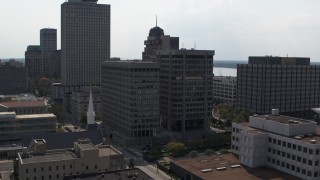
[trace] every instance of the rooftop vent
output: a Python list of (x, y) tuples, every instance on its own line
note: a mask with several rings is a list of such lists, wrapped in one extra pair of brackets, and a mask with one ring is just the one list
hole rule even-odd
[(278, 116), (279, 114), (279, 109), (272, 109), (272, 115), (274, 116)]
[(219, 171), (220, 171), (228, 169), (225, 167), (219, 167), (215, 169)]
[(304, 137), (300, 135), (298, 136), (293, 137), (296, 139), (302, 139)]
[(212, 169), (202, 169), (201, 172), (203, 173), (212, 172)]
[(310, 140), (311, 145), (312, 144), (316, 144), (316, 140), (315, 139), (311, 139), (313, 140)]
[(232, 165), (229, 167), (234, 168), (240, 168), (242, 166), (238, 164), (234, 164), (236, 165)]

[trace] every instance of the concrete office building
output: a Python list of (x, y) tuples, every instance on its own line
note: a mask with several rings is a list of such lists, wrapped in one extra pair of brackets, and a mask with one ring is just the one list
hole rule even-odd
[(303, 179), (308, 179), (312, 180), (319, 179), (320, 173), (320, 168), (319, 164), (320, 158), (320, 144), (319, 129), (316, 122), (280, 115), (279, 114), (279, 110), (273, 109), (271, 115), (257, 115), (249, 117), (249, 123), (232, 123), (232, 152), (238, 155), (241, 163), (252, 168), (268, 166)]
[(131, 60), (127, 61), (114, 61), (104, 62), (102, 68), (102, 117), (105, 130), (109, 137), (116, 140), (125, 145), (135, 145), (145, 143), (151, 143), (152, 139), (156, 134), (156, 131), (159, 126), (159, 64), (152, 62), (146, 62), (135, 60)]
[(214, 102), (217, 103), (222, 103), (230, 107), (235, 107), (236, 105), (237, 78), (236, 77), (226, 76), (214, 76), (213, 79), (213, 92)]
[(61, 5), (61, 59), (62, 57), (61, 66), (61, 76), (63, 85), (70, 88), (69, 92), (73, 92), (73, 87), (86, 86), (100, 86), (101, 76), (101, 63), (109, 59), (110, 57), (110, 5), (104, 4), (98, 4), (96, 0), (70, 0)]
[(103, 172), (115, 170), (119, 170), (123, 168), (123, 156), (121, 152), (109, 145), (98, 145), (94, 146), (88, 139), (84, 139), (74, 142), (74, 149), (69, 149), (55, 150), (47, 151), (47, 144), (45, 139), (34, 139), (27, 149), (24, 149), (22, 153), (18, 153), (18, 157), (15, 163), (15, 173), (19, 180), (49, 179), (62, 180), (66, 176)]
[[(87, 112), (90, 93), (90, 88), (88, 87), (86, 88), (82, 88), (83, 90), (79, 92), (73, 92), (71, 95), (71, 106), (70, 104), (71, 110), (71, 115), (73, 119), (77, 122), (80, 122), (81, 118), (81, 114)], [(95, 113), (101, 118), (101, 95), (100, 86), (98, 87), (91, 87), (93, 100), (93, 105)]]
[(14, 94), (25, 93), (27, 90), (27, 76), (26, 78), (27, 73), (26, 68), (23, 67), (19, 68), (14, 66), (6, 65), (0, 65), (0, 95), (10, 95)]
[(144, 41), (145, 49), (144, 47), (144, 52), (142, 53), (142, 57), (143, 61), (156, 61), (157, 57), (156, 56), (156, 52), (157, 50), (166, 49), (179, 49), (179, 37), (171, 37), (168, 35), (164, 35), (164, 33), (163, 29), (157, 26), (157, 23), (156, 26), (150, 29), (148, 38)]
[(51, 114), (38, 114), (22, 115), (18, 115), (17, 116), (15, 112), (0, 112), (0, 141), (18, 140), (23, 138), (22, 137), (22, 136), (28, 133), (39, 133), (56, 132), (56, 126), (57, 120), (55, 115)]
[(308, 111), (312, 108), (318, 107), (320, 102), (320, 66), (310, 65), (310, 58), (286, 57), (276, 57), (266, 56), (264, 57), (249, 57), (249, 64), (239, 64), (237, 67), (237, 106), (242, 109), (247, 109), (259, 114), (269, 114), (271, 109), (275, 108), (279, 109), (282, 114), (286, 114), (292, 116), (305, 116), (303, 112)]
[(27, 69), (27, 75), (29, 79), (29, 80), (33, 81), (33, 80), (42, 76), (43, 74), (42, 54), (41, 50), (41, 46), (37, 45), (31, 45), (27, 47), (27, 51), (25, 53), (25, 65)]
[(43, 74), (49, 74), (49, 72), (48, 72), (51, 67), (49, 68), (50, 63), (49, 65), (50, 58), (52, 53), (57, 50), (57, 29), (45, 28), (40, 30), (40, 45), (42, 53), (42, 62)]
[(60, 79), (61, 77), (61, 50), (55, 50), (57, 51), (53, 51), (50, 56), (49, 60), (49, 64), (48, 66), (50, 67), (47, 72), (49, 75), (57, 79)]
[(179, 50), (161, 50), (157, 51), (157, 60), (160, 64), (160, 119), (162, 127), (166, 128), (172, 131), (180, 132), (184, 132), (196, 130), (205, 130), (209, 128), (209, 122), (212, 117), (211, 113), (212, 109), (213, 95), (213, 80), (212, 82), (213, 74), (213, 61), (214, 51), (204, 50), (190, 50), (183, 49)]

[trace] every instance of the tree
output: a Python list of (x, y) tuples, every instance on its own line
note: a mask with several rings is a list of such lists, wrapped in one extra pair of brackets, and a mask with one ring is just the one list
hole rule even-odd
[(211, 149), (206, 149), (204, 152), (205, 155), (209, 156), (215, 152)]
[(184, 144), (179, 142), (171, 142), (166, 145), (167, 150), (171, 153), (172, 156), (182, 156), (186, 154), (186, 148)]
[(66, 114), (64, 108), (63, 109), (62, 105), (58, 104), (53, 104), (52, 106), (48, 108), (48, 112), (51, 113), (53, 113), (57, 118), (57, 120), (58, 122), (63, 124), (64, 122), (64, 121)]
[(188, 154), (192, 157), (196, 157), (198, 154), (198, 152), (194, 150), (192, 151)]
[(96, 113), (95, 116), (95, 121), (101, 121), (101, 117), (100, 113)]
[(132, 158), (130, 158), (128, 163), (128, 167), (131, 169), (134, 168), (135, 164), (134, 166), (134, 159)]
[(85, 111), (84, 109), (81, 113), (81, 117), (80, 121), (85, 127), (87, 124), (87, 116)]

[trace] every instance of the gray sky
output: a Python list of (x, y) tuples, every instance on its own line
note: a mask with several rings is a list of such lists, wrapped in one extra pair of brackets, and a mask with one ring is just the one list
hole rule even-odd
[[(180, 37), (180, 47), (193, 48), (196, 42), (196, 49), (211, 49), (216, 50), (215, 59), (224, 60), (245, 60), (250, 56), (255, 55), (302, 56), (311, 57), (311, 61), (320, 61), (320, 0), (315, 0), (99, 0), (99, 3), (111, 4), (111, 56), (129, 59), (140, 58), (144, 47), (143, 42), (147, 37), (150, 28), (155, 27), (155, 16), (158, 15), (158, 24), (168, 35)], [(23, 57), (27, 46), (39, 44), (39, 32), (41, 28), (49, 27), (58, 29), (58, 48), (60, 48), (60, 5), (64, 0), (8, 0), (0, 2), (0, 58)]]

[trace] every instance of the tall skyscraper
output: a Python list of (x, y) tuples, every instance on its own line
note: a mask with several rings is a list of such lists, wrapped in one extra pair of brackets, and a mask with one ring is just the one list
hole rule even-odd
[(130, 60), (132, 61), (108, 61), (103, 63), (102, 70), (102, 119), (109, 137), (123, 144), (130, 145), (135, 145), (148, 142), (151, 143), (152, 139), (156, 134), (156, 131), (159, 126), (159, 63), (138, 61)]
[(37, 78), (41, 77), (43, 74), (43, 70), (42, 55), (41, 46), (37, 45), (31, 45), (29, 46), (28, 46), (26, 51), (25, 54), (25, 64), (27, 71), (27, 76), (30, 81), (31, 82), (32, 82)]
[(161, 50), (157, 51), (157, 57), (160, 64), (160, 120), (162, 127), (166, 128), (172, 131), (181, 132), (185, 132), (197, 130), (205, 130), (209, 128), (209, 122), (212, 117), (211, 113), (212, 109), (213, 93), (212, 81), (213, 75), (213, 61), (214, 51), (204, 50), (190, 50), (182, 49), (180, 50)]
[(237, 67), (237, 106), (243, 109), (251, 110), (258, 114), (270, 114), (272, 109), (279, 109), (281, 113), (284, 113), (288, 115), (295, 116), (311, 109), (319, 106), (320, 101), (319, 97), (320, 91), (320, 66), (310, 65), (310, 58), (286, 57), (281, 57), (264, 56), (260, 57), (249, 57), (249, 64), (239, 64)]
[(42, 62), (43, 74), (49, 74), (48, 69), (49, 71), (49, 62), (51, 54), (52, 53), (57, 50), (57, 30), (55, 29), (45, 28), (40, 30), (40, 45), (42, 53)]
[(142, 59), (145, 61), (155, 61), (156, 59), (156, 52), (157, 50), (174, 49), (179, 49), (179, 37), (171, 37), (168, 35), (164, 35), (164, 33), (163, 29), (157, 26), (157, 23), (156, 26), (150, 29), (148, 38), (144, 41), (144, 45), (145, 45), (144, 51), (142, 54)]
[(62, 59), (61, 64), (61, 71), (62, 84), (67, 87), (71, 87), (88, 86), (92, 85), (99, 86), (101, 79), (101, 63), (109, 59), (110, 57), (110, 5), (104, 4), (98, 4), (96, 0), (70, 0), (61, 5), (61, 55)]

